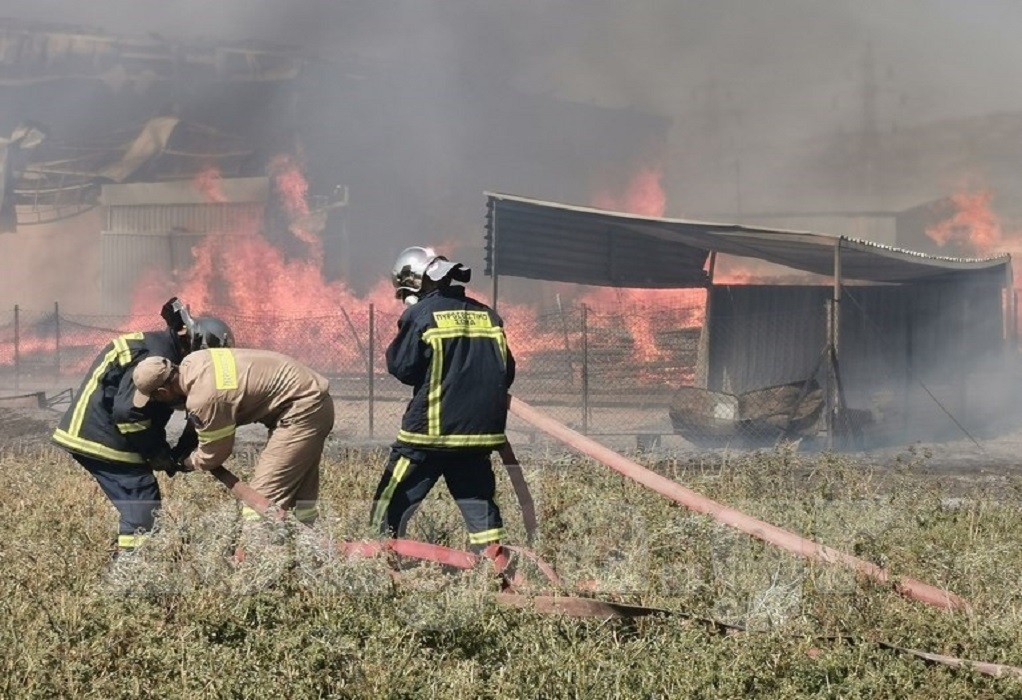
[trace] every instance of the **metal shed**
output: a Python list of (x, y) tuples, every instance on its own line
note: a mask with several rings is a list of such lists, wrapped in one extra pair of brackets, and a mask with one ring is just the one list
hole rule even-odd
[[(978, 259), (933, 256), (843, 236), (667, 218), (649, 217), (487, 192), (486, 271), (492, 278), (492, 298), (497, 301), (500, 275), (605, 286), (640, 288), (707, 288), (707, 299), (696, 384), (700, 390), (738, 395), (820, 378), (826, 401), (824, 421), (831, 442), (848, 416), (863, 412), (879, 394), (894, 395), (898, 418), (907, 427), (922, 403), (935, 402), (963, 432), (971, 410), (965, 402), (969, 374), (997, 366), (1017, 333), (1010, 255)], [(757, 259), (829, 278), (829, 283), (793, 285), (717, 285), (712, 278), (718, 253)], [(927, 397), (912, 389), (921, 384)]]

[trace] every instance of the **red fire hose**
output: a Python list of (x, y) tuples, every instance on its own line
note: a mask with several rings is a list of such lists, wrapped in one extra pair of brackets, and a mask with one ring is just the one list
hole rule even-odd
[[(532, 561), (554, 586), (564, 587), (554, 570), (527, 550), (495, 544), (481, 555), (492, 560), (496, 571), (504, 575), (509, 584), (495, 597), (502, 604), (529, 609), (539, 613), (610, 619), (680, 614), (721, 633), (728, 634), (746, 631), (739, 626), (674, 611), (584, 597), (545, 592), (522, 594), (516, 589), (528, 585), (521, 576), (509, 569), (508, 553), (516, 553)], [(554, 435), (571, 439), (570, 445), (578, 439), (578, 448), (597, 459), (607, 458), (610, 466), (657, 490), (657, 486), (677, 486), (680, 494), (665, 493), (678, 501), (682, 496), (693, 503), (690, 508), (712, 515), (723, 523), (742, 522), (733, 526), (807, 557), (844, 563), (879, 581), (887, 581), (887, 572), (854, 558), (819, 545), (715, 503), (669, 481), (561, 426)], [(469, 552), (412, 540), (392, 539), (375, 541), (330, 543), (339, 551), (349, 556), (374, 556), (388, 552), (462, 569), (472, 569), (482, 558)], [(966, 668), (992, 676), (1022, 678), (1022, 668), (965, 659), (897, 646), (883, 641), (872, 641), (876, 646), (954, 668)], [(265, 517), (282, 520), (288, 515), (226, 469), (221, 467), (210, 472), (241, 501)], [(907, 578), (894, 587), (904, 594), (942, 608), (965, 606), (961, 598)], [(512, 407), (518, 415), (543, 429), (556, 429), (559, 424), (517, 400)], [(820, 641), (863, 642), (853, 637), (820, 637)], [(814, 648), (809, 653), (814, 659), (821, 650)]]
[(510, 442), (506, 442), (499, 450), (499, 454), (507, 472), (521, 509), (528, 544), (533, 542), (537, 529), (537, 521), (534, 502), (521, 468)]
[(909, 577), (892, 577), (887, 570), (869, 562), (818, 543), (719, 503), (651, 471), (556, 421), (514, 396), (509, 404), (512, 413), (557, 439), (620, 473), (694, 511), (708, 515), (717, 521), (800, 556), (827, 564), (841, 564), (878, 583), (886, 585), (893, 582), (894, 590), (905, 596), (938, 608), (950, 610), (969, 607), (969, 602), (955, 594)]
[[(496, 572), (506, 576), (506, 590), (525, 585), (526, 581), (520, 575), (510, 570), (510, 554), (515, 553), (525, 560), (530, 560), (549, 582), (559, 587), (563, 584), (552, 568), (528, 550), (499, 544), (487, 547), (480, 555), (439, 545), (407, 539), (391, 538), (381, 540), (359, 541), (326, 541), (331, 548), (348, 556), (374, 556), (387, 552), (416, 559), (433, 562), (459, 569), (473, 569), (482, 558), (492, 561)], [(237, 498), (265, 518), (282, 521), (288, 518), (287, 512), (278, 507), (225, 467), (221, 466), (209, 472)]]

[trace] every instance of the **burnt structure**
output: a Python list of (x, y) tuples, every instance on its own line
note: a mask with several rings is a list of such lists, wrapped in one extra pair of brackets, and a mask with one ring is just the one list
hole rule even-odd
[[(45, 124), (47, 139), (18, 170), (7, 201), (17, 201), (18, 226), (31, 236), (34, 225), (69, 220), (98, 205), (102, 185), (187, 179), (212, 161), (225, 179), (266, 176), (266, 164), (277, 154), (287, 153), (301, 165), (308, 181), (311, 208), (332, 211), (321, 225), (326, 278), (344, 277), (354, 288), (370, 289), (412, 232), (439, 240), (468, 242), (478, 215), (477, 182), (520, 191), (535, 187), (564, 199), (581, 200), (597, 189), (618, 190), (637, 167), (649, 165), (663, 152), (671, 121), (625, 109), (610, 109), (516, 91), (492, 76), (467, 76), (465, 81), (440, 81), (400, 66), (368, 62), (337, 48), (328, 60), (291, 46), (164, 37), (113, 35), (92, 27), (0, 20), (0, 140), (29, 119)], [(135, 142), (148, 159), (127, 158)], [(350, 241), (374, 241), (354, 251)]]

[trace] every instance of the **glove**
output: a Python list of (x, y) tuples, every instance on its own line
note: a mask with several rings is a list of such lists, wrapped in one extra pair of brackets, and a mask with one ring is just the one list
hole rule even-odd
[(162, 471), (166, 473), (169, 478), (180, 472), (187, 472), (193, 470), (186, 466), (182, 460), (177, 459), (168, 451), (155, 455), (149, 459), (149, 466), (155, 471)]
[(176, 445), (171, 449), (171, 453), (176, 460), (181, 461), (190, 455), (198, 445), (198, 436), (193, 424), (189, 420)]
[(172, 477), (178, 473), (188, 473), (195, 470), (183, 462), (177, 461), (172, 467), (164, 470), (168, 477)]

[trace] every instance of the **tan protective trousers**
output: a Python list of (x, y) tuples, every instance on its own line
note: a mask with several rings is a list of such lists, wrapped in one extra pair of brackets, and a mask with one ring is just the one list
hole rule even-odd
[(325, 442), (334, 424), (334, 405), (331, 397), (327, 396), (322, 400), (308, 407), (294, 407), (278, 420), (277, 425), (270, 429), (267, 444), (257, 460), (251, 485), (256, 491), (284, 509), (301, 508), (314, 508), (319, 492), (320, 463)]

